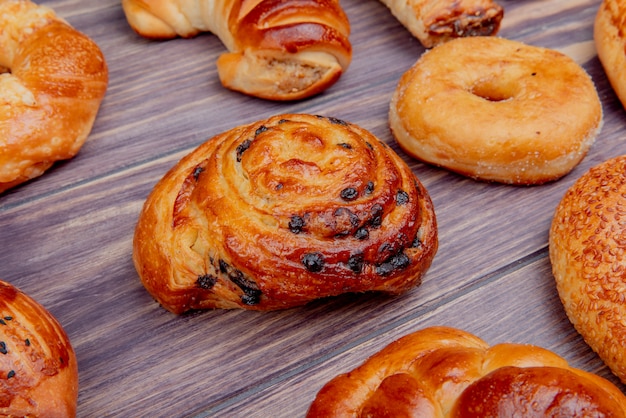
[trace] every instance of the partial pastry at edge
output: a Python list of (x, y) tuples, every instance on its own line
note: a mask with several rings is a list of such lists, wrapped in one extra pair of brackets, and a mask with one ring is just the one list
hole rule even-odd
[(430, 48), (455, 38), (473, 36), (492, 36), (498, 33), (505, 10), (497, 3), (491, 0), (381, 0), (390, 10), (395, 17), (421, 42), (424, 47)]
[(306, 418), (370, 417), (375, 416), (432, 418), (465, 417), (622, 417), (626, 415), (626, 398), (615, 385), (600, 376), (570, 366), (565, 359), (547, 349), (527, 344), (502, 343), (491, 346), (479, 338), (465, 331), (449, 327), (435, 326), (420, 330), (402, 337), (376, 353), (354, 370), (337, 376), (323, 386), (310, 407)]
[(611, 86), (621, 102), (622, 106), (626, 105), (626, 1), (622, 0), (604, 0), (600, 5), (594, 21), (594, 41), (598, 57), (603, 67)]
[(211, 2), (199, 2), (191, 0), (121, 0), (129, 24), (137, 33), (147, 38), (166, 39), (178, 36), (191, 37), (203, 32), (211, 32), (217, 36), (228, 51), (218, 58), (217, 67), (221, 82), (226, 88), (269, 100), (293, 100), (306, 98), (320, 93), (333, 85), (348, 68), (352, 57), (352, 48), (349, 40), (350, 26), (348, 19), (338, 0), (307, 0), (293, 1), (258, 0), (251, 2), (240, 0), (230, 0)]
[(9, 283), (0, 280), (0, 415), (18, 417), (75, 417), (77, 408), (79, 376), (76, 355), (67, 335), (58, 321), (42, 305)]
[(286, 114), (231, 129), (215, 136), (178, 162), (156, 185), (146, 201), (135, 230), (133, 260), (144, 286), (161, 305), (175, 313), (208, 308), (282, 309), (304, 304), (314, 299), (351, 292), (376, 291), (399, 294), (419, 285), (437, 250), (437, 226), (433, 205), (426, 190), (403, 160), (390, 148), (366, 130), (338, 119), (311, 115)]
[(589, 345), (620, 379), (626, 383), (626, 303), (625, 295), (626, 281), (625, 273), (626, 229), (623, 216), (626, 211), (626, 156), (615, 157), (593, 167), (580, 177), (567, 191), (556, 208), (550, 229), (549, 244), (550, 258), (557, 289), (567, 315), (574, 326)]
[(70, 159), (77, 154), (90, 133), (108, 84), (108, 70), (102, 51), (90, 38), (71, 27), (51, 9), (26, 0), (0, 0), (0, 102), (0, 193), (41, 175), (57, 161)]

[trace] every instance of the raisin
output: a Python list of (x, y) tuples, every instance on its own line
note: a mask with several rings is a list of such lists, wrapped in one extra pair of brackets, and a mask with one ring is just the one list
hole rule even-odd
[(237, 162), (241, 162), (242, 156), (244, 152), (248, 150), (252, 143), (253, 142), (249, 139), (244, 140), (241, 144), (237, 146), (236, 150)]
[(296, 215), (292, 216), (288, 225), (291, 232), (295, 234), (299, 234), (301, 232), (305, 225), (305, 219), (300, 216)]
[(361, 254), (353, 254), (355, 255), (351, 255), (348, 261), (348, 266), (350, 270), (357, 274), (361, 272), (363, 267), (364, 261), (363, 255)]
[(398, 205), (403, 205), (407, 204), (409, 200), (409, 196), (408, 193), (402, 190), (398, 190), (396, 197), (396, 201)]
[(383, 207), (379, 204), (375, 204), (371, 209), (371, 213), (372, 217), (369, 222), (370, 225), (375, 228), (380, 227), (382, 223)]
[(198, 166), (194, 169), (193, 174), (193, 176), (195, 181), (198, 181), (198, 179), (200, 175), (204, 170), (204, 168), (199, 166)]
[(351, 201), (356, 199), (358, 197), (358, 193), (357, 189), (350, 187), (349, 188), (343, 189), (340, 194), (342, 199), (347, 201)]
[(374, 190), (374, 182), (370, 181), (369, 181), (365, 189), (365, 194), (371, 194)]
[(268, 130), (268, 129), (265, 125), (261, 125), (255, 132), (255, 137), (264, 132)]
[(364, 240), (368, 238), (369, 238), (369, 232), (366, 227), (361, 227), (355, 232), (354, 237), (359, 240)]
[(347, 126), (348, 124), (348, 123), (340, 119), (332, 117), (328, 117), (328, 120), (333, 124), (341, 125), (343, 126)]
[(352, 145), (351, 145), (347, 143), (339, 143), (338, 145), (343, 148), (348, 149), (352, 149)]
[(322, 253), (309, 253), (305, 254), (302, 258), (302, 262), (305, 267), (311, 272), (320, 272), (324, 267), (325, 262)]
[(212, 289), (214, 285), (215, 285), (217, 281), (217, 277), (207, 274), (203, 275), (199, 275), (196, 282), (197, 286), (203, 289), (208, 290)]

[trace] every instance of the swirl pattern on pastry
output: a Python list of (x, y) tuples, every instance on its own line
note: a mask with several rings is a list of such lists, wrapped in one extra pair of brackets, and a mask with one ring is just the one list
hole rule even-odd
[(458, 417), (623, 417), (626, 412), (626, 398), (615, 385), (600, 376), (572, 367), (563, 358), (548, 350), (535, 346), (510, 343), (503, 343), (492, 346), (468, 332), (448, 327), (429, 327), (400, 338), (369, 358), (366, 362), (348, 373), (339, 375), (324, 385), (309, 408), (307, 418), (369, 417), (376, 416), (433, 418)]
[(0, 102), (0, 193), (19, 184), (41, 175), (57, 161), (71, 158), (76, 155), (90, 133), (108, 84), (108, 71), (104, 57), (98, 46), (89, 38), (73, 28), (55, 14), (53, 10), (26, 0), (0, 0)]
[(78, 393), (78, 368), (76, 356), (67, 335), (57, 320), (39, 303), (9, 283), (0, 280), (0, 415), (12, 417), (74, 417), (76, 413)]
[(314, 299), (350, 292), (377, 291), (399, 294), (419, 284), (422, 276), (429, 267), (437, 249), (437, 227), (433, 205), (426, 190), (409, 168), (392, 149), (362, 128), (338, 119), (311, 115), (286, 114), (231, 129), (212, 138), (184, 158), (159, 181), (145, 203), (136, 228), (134, 243), (134, 263), (144, 286), (166, 308), (175, 313), (204, 308), (243, 308), (260, 310), (281, 309), (303, 304)]

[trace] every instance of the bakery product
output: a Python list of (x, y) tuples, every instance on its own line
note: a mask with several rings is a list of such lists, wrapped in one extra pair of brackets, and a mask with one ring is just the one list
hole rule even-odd
[(258, 310), (282, 309), (304, 304), (314, 299), (350, 292), (379, 291), (397, 295), (417, 285), (429, 267), (437, 249), (437, 226), (433, 205), (425, 188), (396, 153), (366, 130), (336, 118), (299, 114), (283, 114), (234, 128), (215, 136), (178, 162), (156, 185), (144, 204), (135, 232), (133, 259), (143, 285), (165, 308), (176, 313), (205, 308), (242, 308)]
[(566, 313), (574, 326), (590, 346), (622, 381), (626, 383), (626, 325), (623, 319), (626, 315), (624, 257), (626, 230), (623, 214), (626, 209), (626, 156), (618, 156), (593, 167), (580, 177), (566, 192), (555, 211), (550, 230), (549, 241), (550, 258), (558, 292)]
[(454, 38), (472, 36), (492, 36), (498, 33), (505, 10), (497, 3), (491, 0), (381, 0), (390, 10), (393, 14), (426, 48), (430, 48)]
[(603, 0), (599, 7), (594, 23), (594, 41), (599, 59), (604, 69), (610, 83), (622, 104), (626, 104), (626, 55), (625, 49), (626, 43), (626, 1), (622, 0)]
[(615, 385), (602, 377), (569, 366), (565, 359), (552, 352), (537, 346), (507, 343), (490, 346), (478, 337), (464, 331), (448, 327), (429, 327), (402, 337), (368, 359), (365, 363), (348, 373), (342, 374), (329, 381), (318, 393), (307, 414), (307, 418), (322, 417), (367, 417), (371, 416), (452, 417), (474, 416), (479, 417), (577, 417), (624, 416), (626, 412), (626, 398)]
[(261, 98), (273, 100), (293, 100), (306, 98), (319, 93), (333, 85), (346, 70), (351, 60), (352, 49), (349, 40), (350, 24), (338, 0), (291, 0), (287, 1), (265, 0), (246, 2), (242, 0), (231, 0), (219, 2), (200, 2), (189, 0), (122, 0), (123, 9), (130, 26), (139, 34), (147, 38), (166, 39), (178, 36), (191, 37), (203, 32), (211, 32), (217, 36), (228, 51), (220, 56), (217, 62), (217, 68), (221, 82), (227, 88)]
[(43, 174), (54, 162), (71, 158), (79, 151), (90, 132), (108, 84), (108, 72), (104, 57), (96, 44), (55, 15), (54, 11), (26, 0), (0, 0), (0, 95), (0, 193), (10, 188)]
[(75, 353), (65, 332), (57, 320), (40, 304), (14, 286), (4, 281), (0, 281), (0, 415), (12, 417), (74, 417), (76, 413), (78, 393), (78, 368)]
[(496, 37), (468, 37), (454, 39), (427, 51), (400, 79), (390, 104), (389, 120), (392, 133), (399, 144), (409, 155), (424, 161), (476, 179), (522, 185), (539, 184), (558, 179), (568, 173), (583, 159), (602, 126), (603, 119), (602, 106), (593, 82), (584, 69), (567, 56), (556, 51)]

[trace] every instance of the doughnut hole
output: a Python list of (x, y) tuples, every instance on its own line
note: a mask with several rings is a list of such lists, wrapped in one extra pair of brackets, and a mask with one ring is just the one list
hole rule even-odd
[(501, 102), (513, 99), (518, 93), (518, 85), (511, 83), (504, 83), (495, 77), (488, 79), (482, 79), (473, 84), (468, 91), (472, 94), (491, 102)]

